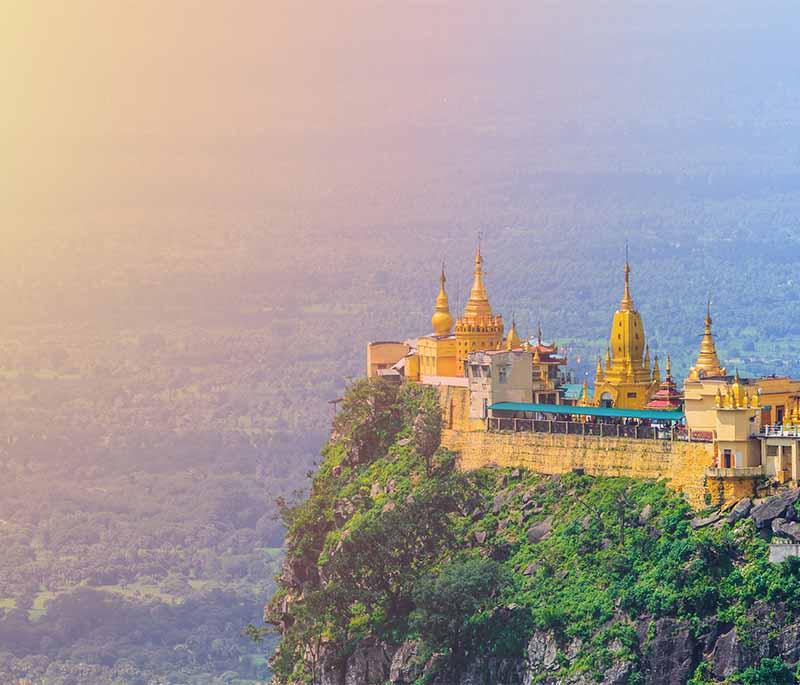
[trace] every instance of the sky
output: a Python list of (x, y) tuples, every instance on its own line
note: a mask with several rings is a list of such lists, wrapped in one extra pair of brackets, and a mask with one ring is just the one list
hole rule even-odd
[[(0, 223), (7, 248), (27, 238), (65, 232), (100, 235), (112, 224), (140, 232), (179, 231), (200, 211), (209, 215), (265, 207), (290, 213), (300, 206), (321, 222), (343, 218), (365, 227), (387, 216), (387, 207), (403, 205), (411, 218), (424, 219), (447, 207), (453, 219), (474, 201), (471, 184), (514, 178), (534, 172), (721, 171), (740, 161), (730, 149), (746, 148), (746, 163), (757, 172), (796, 168), (800, 157), (800, 66), (795, 59), (800, 13), (792, 3), (584, 2), (295, 2), (271, 1), (70, 2), (6, 0), (0, 34), (0, 144), (6, 168)], [(698, 151), (692, 156), (677, 156), (672, 139)]]

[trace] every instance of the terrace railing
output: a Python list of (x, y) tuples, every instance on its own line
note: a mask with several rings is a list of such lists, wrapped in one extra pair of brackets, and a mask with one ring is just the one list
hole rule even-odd
[(770, 425), (762, 426), (758, 434), (761, 437), (783, 437), (800, 438), (800, 426), (786, 425)]
[(526, 418), (496, 417), (488, 417), (487, 422), (487, 430), (491, 432), (527, 432), (568, 435), (607, 437), (620, 437), (647, 440), (683, 440), (695, 442), (711, 442), (714, 438), (713, 433), (681, 431), (675, 428), (665, 428), (648, 425), (631, 425), (608, 423), (598, 423), (562, 420), (550, 420)]

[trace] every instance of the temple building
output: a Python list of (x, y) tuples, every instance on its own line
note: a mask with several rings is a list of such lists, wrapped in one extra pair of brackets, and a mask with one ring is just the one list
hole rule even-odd
[(633, 473), (668, 479), (697, 504), (731, 502), (761, 494), (768, 483), (800, 482), (800, 380), (782, 376), (747, 378), (728, 374), (717, 352), (710, 307), (705, 312), (704, 329), (696, 359), (680, 389), (673, 376), (671, 361), (667, 355), (663, 379), (657, 355), (652, 360), (643, 323), (631, 296), (630, 265), (625, 260), (623, 296), (613, 317), (605, 359), (598, 357), (594, 388), (573, 382), (556, 343), (544, 344), (540, 327), (535, 337), (521, 336), (514, 320), (506, 334), (502, 317), (492, 311), (484, 280), (483, 259), (479, 245), (474, 258), (474, 277), (467, 304), (457, 321), (450, 310), (444, 267), (440, 271), (430, 332), (411, 339), (368, 343), (366, 373), (394, 382), (412, 382), (434, 386), (442, 408), (443, 444), (460, 453), (459, 459), (467, 468), (490, 464), (521, 465), (549, 474), (579, 469), (597, 475)]
[(627, 258), (624, 269), (625, 279), (624, 290), (619, 309), (614, 314), (604, 368), (602, 362), (598, 360), (593, 401), (595, 405), (625, 409), (644, 409), (659, 385), (660, 379), (656, 378), (650, 366), (650, 353), (646, 343), (644, 327), (640, 314), (635, 308), (630, 289), (630, 267)]
[(455, 323), (455, 333), (458, 374), (464, 376), (464, 370), (469, 354), (476, 351), (498, 349), (503, 341), (504, 325), (502, 316), (493, 314), (483, 279), (483, 261), (479, 244), (476, 254), (474, 265), (474, 278), (469, 298), (462, 315)]
[(563, 367), (567, 364), (567, 359), (558, 355), (557, 343), (543, 344), (541, 326), (538, 327), (536, 342), (526, 341), (520, 346), (523, 350), (532, 352), (532, 384), (533, 402), (544, 404), (561, 404), (563, 399), (563, 390), (567, 380)]

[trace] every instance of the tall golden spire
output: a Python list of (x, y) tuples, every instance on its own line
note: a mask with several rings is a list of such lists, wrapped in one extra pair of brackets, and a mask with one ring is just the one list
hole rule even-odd
[(626, 243), (626, 259), (624, 268), (625, 280), (624, 291), (620, 306), (620, 311), (631, 311), (634, 309), (634, 305), (630, 290), (630, 269), (628, 255), (628, 248)]
[(474, 278), (469, 298), (464, 311), (464, 319), (475, 319), (492, 316), (491, 308), (488, 300), (488, 296), (483, 279), (483, 262), (479, 241), (474, 262)]
[(726, 370), (722, 367), (715, 347), (714, 338), (712, 332), (712, 320), (709, 300), (707, 303), (707, 308), (704, 331), (700, 346), (700, 351), (694, 367), (690, 371), (689, 376), (690, 380), (698, 380), (704, 377), (726, 376)]
[(446, 279), (444, 266), (443, 262), (440, 277), (440, 289), (436, 301), (435, 311), (431, 319), (434, 335), (439, 336), (444, 336), (449, 335), (453, 326), (454, 320), (449, 310), (449, 302), (445, 287)]
[[(661, 378), (658, 355), (655, 355), (652, 371), (652, 380), (654, 384), (661, 384)], [(670, 362), (669, 357), (667, 358), (666, 375), (668, 379), (670, 375)]]

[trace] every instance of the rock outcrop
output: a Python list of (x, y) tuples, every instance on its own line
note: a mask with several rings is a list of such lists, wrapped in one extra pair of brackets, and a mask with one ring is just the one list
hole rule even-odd
[(767, 527), (773, 519), (784, 517), (788, 509), (794, 505), (800, 495), (800, 489), (793, 489), (779, 495), (769, 498), (757, 506), (750, 511), (750, 516), (755, 523), (757, 528), (761, 529)]

